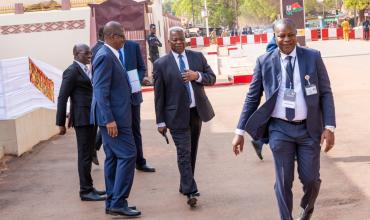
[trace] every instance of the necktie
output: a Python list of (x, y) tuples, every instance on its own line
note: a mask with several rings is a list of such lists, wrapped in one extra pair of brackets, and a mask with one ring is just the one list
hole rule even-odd
[[(179, 57), (180, 73), (181, 74), (185, 73), (185, 63), (183, 59), (183, 55), (180, 54), (178, 57)], [(185, 86), (186, 86), (189, 98), (189, 99), (190, 104), (192, 100), (191, 99), (190, 85), (188, 84), (191, 82), (187, 82), (186, 84), (185, 82)]]
[[(286, 67), (285, 67), (287, 75), (286, 80), (286, 88), (290, 89), (294, 89), (294, 85), (293, 70), (292, 64), (291, 62), (292, 56), (288, 56), (285, 58), (286, 62)], [(286, 108), (286, 119), (287, 117), (288, 121), (292, 121), (294, 119), (295, 115), (295, 109), (291, 108)]]
[(121, 62), (123, 66), (125, 66), (124, 55), (122, 51), (122, 49), (120, 49), (118, 50), (119, 54), (119, 59)]
[(85, 66), (84, 69), (84, 71), (89, 78), (91, 79), (91, 75), (89, 70), (87, 66)]
[(127, 79), (130, 90), (132, 89), (131, 84), (131, 82), (127, 72), (126, 71), (125, 65), (124, 62), (124, 56), (122, 50), (123, 49), (119, 49), (118, 51), (119, 55), (119, 59), (122, 65), (123, 65), (123, 69), (125, 70), (124, 72), (125, 76)]

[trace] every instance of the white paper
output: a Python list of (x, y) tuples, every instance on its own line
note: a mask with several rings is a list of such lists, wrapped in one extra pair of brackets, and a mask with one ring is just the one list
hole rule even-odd
[(134, 70), (127, 71), (127, 75), (128, 74), (131, 87), (131, 89), (132, 93), (136, 93), (141, 91), (141, 86), (139, 78), (137, 69), (132, 69)]

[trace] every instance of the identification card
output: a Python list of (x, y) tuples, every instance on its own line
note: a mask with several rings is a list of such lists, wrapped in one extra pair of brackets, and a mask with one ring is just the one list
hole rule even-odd
[(312, 84), (308, 85), (305, 87), (305, 89), (307, 96), (313, 95), (317, 94), (317, 90), (316, 85)]
[(284, 108), (288, 108), (295, 109), (296, 104), (295, 102), (296, 98), (296, 94), (294, 90), (292, 89), (286, 89), (284, 93), (284, 97), (283, 100), (282, 105)]

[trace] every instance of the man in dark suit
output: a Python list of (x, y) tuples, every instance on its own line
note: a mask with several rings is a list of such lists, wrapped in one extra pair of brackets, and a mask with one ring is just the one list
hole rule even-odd
[[(334, 102), (329, 79), (324, 63), (318, 51), (297, 46), (296, 29), (293, 21), (286, 19), (276, 21), (274, 28), (278, 48), (271, 52), (265, 54), (257, 59), (252, 82), (241, 114), (234, 139), (232, 143), (234, 152), (237, 156), (243, 149), (244, 140), (243, 135), (246, 131), (254, 139), (269, 138), (269, 142), (274, 158), (276, 177), (275, 189), (281, 220), (292, 220), (293, 198), (291, 187), (294, 177), (295, 156), (297, 159), (298, 173), (303, 186), (304, 195), (300, 204), (303, 210), (299, 219), (306, 220), (311, 218), (314, 208), (314, 204), (319, 192), (321, 182), (319, 173), (320, 163), (320, 145), (326, 140), (325, 152), (327, 152), (334, 146), (335, 112)], [(258, 108), (264, 91), (266, 102)]]
[(92, 52), (92, 60), (94, 60), (94, 58), (99, 49), (104, 45), (104, 35), (103, 31), (104, 27), (100, 27), (98, 31), (98, 40), (91, 50)]
[(66, 128), (65, 124), (66, 120), (66, 110), (68, 98), (70, 98), (70, 123), (68, 126), (73, 126), (76, 133), (78, 152), (78, 169), (80, 184), (80, 196), (82, 201), (100, 201), (106, 199), (101, 195), (105, 195), (105, 191), (99, 191), (93, 188), (93, 181), (91, 175), (91, 169), (92, 157), (95, 151), (94, 146), (94, 140), (96, 132), (96, 127), (90, 123), (90, 111), (92, 95), (91, 73), (86, 65), (90, 63), (91, 57), (91, 52), (89, 47), (84, 44), (79, 44), (74, 46), (73, 50), (74, 60), (73, 64), (66, 69), (63, 74), (63, 78), (59, 94), (56, 119), (56, 123), (59, 127), (61, 136), (66, 133)]
[(147, 38), (147, 40), (149, 47), (149, 56), (150, 56), (149, 60), (153, 63), (159, 58), (159, 52), (158, 47), (162, 47), (162, 43), (159, 40), (156, 35), (156, 25), (154, 24), (150, 24), (150, 33)]
[(106, 207), (106, 213), (111, 215), (140, 216), (141, 212), (128, 205), (127, 199), (129, 196), (133, 181), (135, 168), (136, 154), (136, 149), (132, 132), (131, 93), (131, 88), (126, 69), (120, 61), (122, 55), (119, 49), (123, 46), (124, 38), (123, 26), (119, 22), (110, 21), (104, 27), (104, 35), (105, 43), (97, 53), (93, 61), (93, 69), (94, 73), (93, 78), (93, 97), (91, 113), (91, 120), (98, 125), (102, 135), (103, 142), (103, 146), (106, 156), (104, 167), (107, 196)]
[[(147, 164), (143, 154), (142, 139), (140, 125), (141, 120), (140, 117), (140, 106), (143, 101), (142, 95), (141, 88), (137, 91), (132, 91), (132, 127), (135, 143), (137, 149), (136, 168), (137, 169), (144, 172), (155, 172), (155, 168), (152, 167)], [(139, 44), (133, 41), (125, 40), (124, 45), (120, 50), (122, 53), (123, 57), (122, 61), (130, 77), (136, 78), (140, 79), (138, 83), (142, 82), (145, 75), (146, 68), (142, 57)]]
[(199, 194), (194, 177), (196, 158), (202, 121), (206, 122), (210, 120), (214, 117), (214, 112), (204, 90), (204, 85), (209, 86), (215, 83), (216, 77), (202, 53), (185, 50), (185, 38), (183, 29), (179, 27), (174, 27), (169, 30), (169, 42), (171, 46), (171, 52), (157, 60), (154, 64), (154, 80), (156, 121), (158, 126), (158, 131), (165, 137), (168, 127), (177, 148), (177, 158), (180, 175), (180, 192), (188, 197), (187, 203), (192, 207), (196, 205)]

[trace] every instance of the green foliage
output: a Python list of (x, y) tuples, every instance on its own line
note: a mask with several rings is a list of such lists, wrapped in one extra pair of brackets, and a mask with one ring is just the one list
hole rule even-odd
[(368, 0), (343, 0), (343, 2), (346, 8), (356, 8), (360, 10), (365, 9), (369, 4), (370, 6), (370, 1)]
[(279, 13), (279, 5), (280, 1), (272, 0), (242, 0), (241, 7), (240, 6), (241, 13), (242, 15), (250, 17), (255, 17), (253, 18), (259, 19), (266, 22), (270, 22), (274, 20)]

